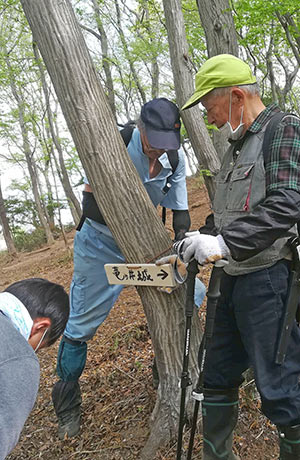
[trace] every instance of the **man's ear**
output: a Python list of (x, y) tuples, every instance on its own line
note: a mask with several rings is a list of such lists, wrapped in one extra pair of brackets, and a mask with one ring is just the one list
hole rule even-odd
[(245, 94), (243, 90), (239, 88), (235, 87), (231, 89), (232, 95), (232, 103), (240, 106), (244, 105), (245, 98)]
[(38, 317), (33, 321), (33, 325), (31, 331), (30, 336), (29, 338), (33, 337), (36, 334), (43, 331), (51, 326), (51, 319), (48, 317)]

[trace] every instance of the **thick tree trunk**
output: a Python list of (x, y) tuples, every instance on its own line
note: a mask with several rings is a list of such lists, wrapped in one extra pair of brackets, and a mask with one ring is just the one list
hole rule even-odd
[[(186, 37), (182, 10), (180, 0), (163, 0), (170, 52), (171, 61), (177, 102), (182, 107), (194, 91), (194, 79), (188, 53), (188, 45)], [(190, 109), (182, 111), (181, 115), (192, 145), (194, 151), (199, 163), (205, 170), (209, 170), (214, 176), (220, 168), (219, 160), (208, 133), (198, 105)], [(213, 177), (209, 176), (205, 176), (205, 183), (211, 200), (215, 190)]]
[(207, 45), (208, 57), (226, 53), (238, 56), (238, 45), (237, 36), (229, 2), (229, 0), (197, 0), (197, 4), (202, 26), (205, 33)]
[[(171, 240), (149, 198), (131, 161), (117, 128), (106, 97), (98, 79), (69, 0), (20, 0), (51, 78), (83, 166), (94, 192), (96, 200), (110, 229), (128, 262), (141, 263), (151, 260), (170, 248)], [(158, 395), (159, 402), (152, 437), (157, 439), (156, 445), (143, 458), (153, 459), (155, 447), (170, 440), (170, 436), (175, 436), (178, 417), (180, 392), (178, 385), (180, 377), (185, 325), (184, 314), (185, 289), (181, 287), (171, 295), (167, 295), (154, 288), (139, 288), (140, 294), (148, 322), (161, 379), (161, 386)], [(191, 345), (190, 369), (192, 379), (196, 378), (197, 359), (196, 355), (199, 345), (200, 334), (199, 319), (195, 314)]]
[(5, 205), (3, 197), (1, 183), (0, 184), (0, 219), (2, 227), (4, 239), (7, 247), (8, 252), (13, 256), (16, 256), (17, 252), (15, 247), (9, 226), (9, 223), (7, 218)]

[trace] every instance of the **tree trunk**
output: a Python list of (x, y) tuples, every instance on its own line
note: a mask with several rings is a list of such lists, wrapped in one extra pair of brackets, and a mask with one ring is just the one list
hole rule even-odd
[(119, 4), (118, 0), (114, 0), (115, 5), (116, 9), (117, 19), (117, 28), (120, 38), (125, 56), (128, 62), (132, 76), (137, 88), (143, 104), (145, 104), (147, 100), (146, 99), (146, 95), (139, 78), (135, 69), (133, 60), (130, 55), (130, 52), (128, 48), (123, 29), (122, 30), (121, 20), (121, 16)]
[(300, 66), (300, 31), (293, 19), (289, 13), (282, 15), (279, 11), (275, 11), (277, 17), (279, 21), (285, 32), (287, 40), (291, 48), (299, 66)]
[[(171, 247), (171, 240), (150, 200), (130, 159), (119, 132), (105, 95), (97, 76), (69, 0), (20, 0), (51, 78), (69, 128), (83, 166), (105, 219), (128, 263), (142, 263), (156, 258)], [(181, 373), (185, 324), (184, 315), (185, 287), (178, 288), (172, 295), (167, 295), (154, 288), (144, 287), (139, 289), (156, 355), (161, 382), (152, 433), (153, 447), (143, 458), (153, 459), (155, 449), (176, 434), (176, 427), (178, 419), (180, 392), (178, 385)], [(199, 347), (200, 331), (198, 315), (194, 315), (194, 325), (191, 340), (190, 372), (192, 379), (196, 379), (197, 358), (196, 351)]]
[(92, 3), (100, 39), (102, 56), (102, 62), (103, 68), (105, 75), (105, 83), (107, 91), (108, 102), (115, 117), (117, 119), (114, 88), (113, 81), (111, 73), (111, 68), (110, 59), (108, 53), (108, 39), (104, 28), (102, 22), (101, 18), (99, 5), (98, 0), (92, 0)]
[(18, 107), (18, 111), (19, 123), (21, 131), (23, 146), (23, 150), (24, 152), (31, 181), (33, 194), (37, 211), (39, 218), (40, 223), (44, 230), (48, 244), (54, 244), (54, 239), (47, 221), (44, 214), (39, 192), (37, 178), (35, 173), (30, 145), (25, 119), (25, 113), (24, 109), (25, 105), (22, 95), (18, 93), (16, 83), (14, 79), (10, 63), (8, 56), (6, 58), (6, 62), (10, 75), (10, 86)]
[[(197, 4), (201, 22), (205, 34), (208, 54), (208, 58), (220, 54), (231, 54), (238, 57), (238, 44), (236, 31), (231, 11), (232, 9), (228, 0), (197, 0)], [(221, 161), (229, 145), (227, 138), (217, 131), (213, 131), (213, 144)]]
[(208, 55), (209, 58), (218, 54), (232, 54), (238, 57), (238, 45), (237, 36), (229, 2), (228, 0), (197, 0), (197, 4), (202, 26), (204, 30), (206, 39)]
[[(33, 44), (33, 49), (35, 58), (39, 69), (42, 86), (45, 99), (48, 120), (51, 137), (59, 156), (60, 171), (58, 170), (60, 179), (68, 202), (75, 226), (77, 226), (79, 222), (82, 213), (80, 204), (75, 195), (72, 188), (64, 162), (63, 153), (59, 138), (55, 130), (55, 120), (52, 113), (49, 94), (50, 94), (45, 75), (44, 68), (41, 62), (38, 50), (35, 44)], [(55, 161), (54, 152), (52, 152)]]
[[(194, 90), (193, 76), (188, 54), (188, 45), (186, 37), (183, 15), (180, 0), (163, 0), (164, 9), (167, 29), (172, 69), (176, 94), (176, 99), (179, 106), (183, 106), (184, 104), (192, 94)], [(219, 160), (208, 133), (198, 105), (192, 108), (181, 112), (181, 115), (194, 151), (200, 165), (206, 170), (210, 170), (211, 174), (214, 175), (218, 172), (220, 165)], [(209, 195), (212, 200), (214, 194), (215, 188), (213, 177), (209, 176), (205, 176), (205, 182)]]
[(8, 253), (12, 255), (12, 256), (16, 256), (17, 252), (16, 248), (15, 247), (9, 226), (9, 223), (7, 218), (5, 205), (3, 197), (1, 183), (0, 184), (0, 219), (2, 227), (4, 239), (7, 247)]
[[(151, 52), (151, 73), (150, 71), (151, 79), (151, 93), (152, 99), (159, 97), (159, 81), (160, 71), (157, 56), (154, 52)], [(145, 17), (146, 23), (146, 28), (148, 32), (151, 47), (155, 41), (155, 32), (151, 26), (150, 27), (148, 0), (144, 0), (142, 3), (142, 6)]]

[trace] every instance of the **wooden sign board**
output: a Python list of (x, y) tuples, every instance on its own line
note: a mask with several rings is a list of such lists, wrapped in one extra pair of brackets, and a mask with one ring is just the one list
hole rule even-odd
[(173, 273), (173, 269), (171, 264), (166, 264), (159, 266), (152, 264), (105, 264), (104, 267), (109, 284), (135, 285), (152, 286), (161, 286), (174, 287), (176, 284)]

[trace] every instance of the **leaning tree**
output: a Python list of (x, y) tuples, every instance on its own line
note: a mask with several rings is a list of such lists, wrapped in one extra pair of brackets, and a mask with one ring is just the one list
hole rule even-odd
[[(123, 253), (128, 263), (143, 263), (153, 259), (170, 248), (171, 240), (150, 200), (130, 159), (117, 128), (109, 105), (94, 68), (86, 45), (69, 0), (20, 0), (56, 92), (61, 107), (84, 169), (94, 192), (96, 200), (112, 233)], [(151, 287), (140, 287), (138, 291), (141, 297), (152, 340), (160, 376), (160, 385), (152, 419), (150, 440), (140, 457), (153, 460), (156, 449), (176, 434), (178, 419), (180, 395), (178, 384), (181, 373), (185, 323), (184, 308), (185, 288), (177, 289), (170, 297)], [(196, 352), (199, 344), (200, 335), (199, 318), (194, 314), (195, 325), (191, 345), (190, 367), (192, 380), (196, 380), (197, 366)]]

